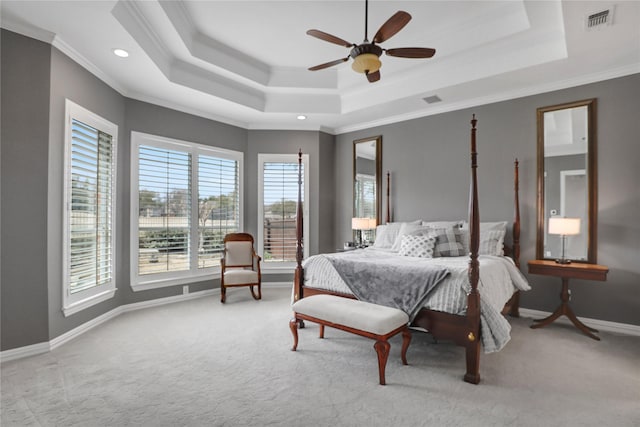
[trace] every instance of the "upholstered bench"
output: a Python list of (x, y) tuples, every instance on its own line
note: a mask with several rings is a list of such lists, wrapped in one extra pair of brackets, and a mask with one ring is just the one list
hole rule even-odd
[(374, 347), (378, 355), (379, 381), (381, 385), (385, 385), (385, 370), (390, 348), (388, 339), (401, 332), (403, 336), (401, 355), (403, 364), (407, 365), (406, 353), (410, 343), (411, 335), (408, 326), (409, 319), (407, 314), (398, 309), (331, 295), (314, 295), (301, 299), (293, 304), (294, 318), (289, 321), (294, 340), (292, 351), (296, 351), (298, 343), (298, 325), (301, 320), (306, 320), (320, 324), (320, 338), (324, 338), (324, 327), (328, 326), (358, 335), (376, 340)]

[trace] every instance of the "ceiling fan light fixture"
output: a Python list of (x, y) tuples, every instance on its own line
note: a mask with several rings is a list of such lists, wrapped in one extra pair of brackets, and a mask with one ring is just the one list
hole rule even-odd
[(372, 53), (364, 53), (355, 57), (352, 65), (352, 69), (357, 72), (362, 73), (373, 73), (379, 70), (382, 64), (378, 56)]

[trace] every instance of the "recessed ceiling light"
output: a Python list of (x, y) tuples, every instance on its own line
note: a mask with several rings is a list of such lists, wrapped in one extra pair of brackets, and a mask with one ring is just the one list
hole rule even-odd
[(116, 49), (113, 49), (113, 53), (117, 56), (124, 58), (128, 57), (129, 56), (129, 52), (123, 49), (118, 48), (114, 48)]
[(304, 115), (298, 115), (297, 118), (299, 120), (304, 120), (308, 117)]

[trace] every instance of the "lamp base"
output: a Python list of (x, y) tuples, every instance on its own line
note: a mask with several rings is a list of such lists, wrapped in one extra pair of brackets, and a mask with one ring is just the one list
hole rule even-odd
[(571, 260), (562, 258), (564, 259), (556, 259), (555, 262), (559, 264), (571, 264)]

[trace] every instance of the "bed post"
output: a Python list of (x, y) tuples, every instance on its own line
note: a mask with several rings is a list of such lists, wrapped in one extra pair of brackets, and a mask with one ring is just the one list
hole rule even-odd
[(385, 224), (387, 224), (391, 221), (390, 216), (390, 171), (387, 171), (387, 186), (386, 197), (387, 195), (386, 202), (386, 213)]
[(474, 114), (471, 121), (471, 176), (469, 208), (470, 242), (469, 281), (470, 282), (471, 290), (468, 296), (467, 313), (467, 322), (468, 330), (466, 348), (466, 373), (464, 377), (464, 381), (474, 384), (478, 384), (480, 380), (479, 370), (480, 348), (480, 297), (477, 289), (479, 278), (479, 262), (478, 260), (480, 223), (479, 214), (478, 198), (477, 165), (476, 128), (477, 121)]
[(514, 216), (513, 231), (513, 259), (517, 267), (520, 268), (520, 218), (519, 195), (519, 162), (516, 157), (514, 164)]
[(298, 195), (296, 219), (296, 267), (294, 275), (294, 301), (297, 301), (303, 297), (302, 293), (304, 277), (302, 265), (303, 253), (303, 216), (302, 193), (302, 152), (300, 148), (298, 155)]
[[(519, 162), (516, 157), (514, 164), (514, 220), (512, 234), (513, 232), (513, 251), (512, 255), (515, 265), (520, 269), (520, 218), (519, 195)], [(513, 317), (519, 317), (519, 302), (520, 292), (516, 291), (509, 302), (509, 307), (508, 314)]]

